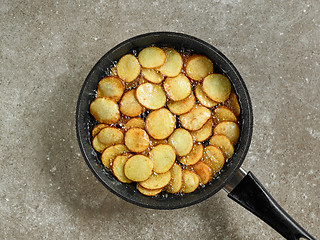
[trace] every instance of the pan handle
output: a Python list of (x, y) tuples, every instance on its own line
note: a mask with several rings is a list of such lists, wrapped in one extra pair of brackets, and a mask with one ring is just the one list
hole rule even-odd
[(271, 196), (254, 175), (250, 171), (246, 174), (244, 170), (240, 168), (240, 169), (231, 180), (225, 187), (225, 189), (228, 193), (228, 197), (229, 197), (236, 202), (254, 214), (268, 224), (273, 228), (285, 238), (289, 240), (303, 239), (316, 240), (296, 222), (289, 216)]

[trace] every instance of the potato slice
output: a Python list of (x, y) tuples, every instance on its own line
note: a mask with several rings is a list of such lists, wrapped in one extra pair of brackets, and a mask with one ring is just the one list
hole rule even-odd
[(183, 171), (182, 169), (182, 187), (181, 192), (184, 193), (190, 193), (196, 190), (198, 187), (200, 183), (200, 177), (195, 173), (189, 170), (184, 169)]
[(212, 100), (203, 92), (202, 87), (201, 85), (197, 85), (195, 88), (194, 92), (195, 92), (196, 97), (200, 104), (201, 104), (206, 107), (211, 108), (217, 105), (219, 103)]
[(104, 128), (108, 126), (107, 124), (98, 124), (94, 126), (92, 130), (92, 136), (93, 138)]
[(178, 157), (179, 162), (180, 162), (185, 165), (193, 165), (200, 161), (203, 155), (203, 149), (204, 149), (202, 144), (194, 144), (192, 150), (191, 149), (190, 153), (183, 157), (179, 158)]
[(201, 55), (194, 55), (190, 57), (189, 57), (188, 61), (187, 61), (185, 69), (186, 69), (186, 74), (192, 79), (197, 81), (201, 81), (204, 78), (209, 74), (213, 72), (213, 64), (211, 60), (205, 56)]
[(145, 124), (144, 120), (139, 117), (134, 118), (130, 119), (127, 123), (125, 123), (123, 127), (125, 130), (129, 130), (131, 128), (139, 128), (143, 129), (145, 128)]
[(220, 172), (225, 163), (225, 158), (223, 152), (218, 148), (214, 146), (210, 145), (209, 145), (205, 147), (204, 152), (203, 159), (202, 161), (208, 165), (212, 169), (212, 173), (214, 174)]
[(100, 153), (101, 153), (108, 147), (104, 144), (103, 144), (99, 141), (97, 136), (95, 136), (92, 141), (92, 145), (95, 150)]
[(125, 144), (130, 151), (139, 153), (145, 151), (149, 146), (149, 137), (145, 130), (138, 128), (132, 128), (128, 130), (125, 135)]
[(179, 119), (183, 127), (189, 130), (193, 131), (198, 130), (208, 121), (211, 116), (211, 111), (207, 108), (203, 106), (199, 105), (196, 104), (190, 112), (183, 114), (179, 116)]
[(164, 80), (164, 76), (160, 73), (154, 69), (147, 69), (145, 68), (141, 70), (143, 77), (150, 82), (155, 83), (157, 84), (162, 82)]
[(214, 101), (218, 102), (222, 102), (227, 100), (231, 92), (231, 84), (228, 78), (225, 76), (221, 74), (209, 74), (203, 81), (203, 83), (202, 88), (208, 97)]
[(162, 188), (158, 189), (148, 189), (144, 188), (138, 183), (137, 182), (137, 187), (138, 191), (144, 195), (149, 196), (155, 196), (160, 193), (163, 189)]
[(154, 165), (153, 171), (157, 173), (164, 173), (170, 170), (174, 163), (176, 158), (176, 155), (174, 150), (170, 145), (166, 144), (160, 144), (156, 146), (149, 152), (149, 158), (153, 161)]
[(159, 69), (159, 70), (162, 74), (167, 76), (170, 77), (174, 77), (178, 75), (181, 71), (183, 66), (183, 60), (181, 56), (177, 51), (172, 48), (163, 48), (164, 51), (166, 55), (166, 61)]
[(182, 128), (177, 128), (171, 135), (168, 140), (168, 143), (173, 147), (175, 151), (178, 156), (185, 156), (191, 152), (193, 145), (193, 140), (191, 134), (186, 130)]
[(228, 121), (224, 121), (226, 122), (221, 122), (217, 125), (215, 126), (214, 131), (213, 129), (214, 134), (220, 134), (224, 135), (229, 138), (232, 143), (234, 144), (238, 141), (240, 134), (240, 130), (238, 124), (234, 122)]
[(116, 101), (116, 102), (120, 100), (124, 92), (125, 87), (121, 80), (119, 78), (110, 76), (111, 77), (106, 77), (99, 81), (97, 91), (97, 97), (108, 97)]
[(125, 93), (122, 98), (119, 105), (120, 107), (120, 112), (127, 116), (132, 117), (136, 117), (138, 116), (145, 111), (145, 109), (137, 100), (135, 95), (137, 90), (133, 89)]
[(173, 166), (170, 170), (171, 174), (171, 179), (169, 183), (165, 188), (167, 192), (172, 193), (177, 193), (181, 190), (182, 186), (182, 170), (181, 166), (176, 163), (175, 162)]
[(130, 156), (133, 156), (130, 154), (124, 154), (116, 157), (115, 158), (112, 163), (112, 172), (115, 177), (121, 182), (126, 183), (131, 183), (132, 181), (125, 176), (124, 171), (124, 166)]
[(229, 97), (225, 103), (225, 105), (231, 109), (234, 113), (237, 118), (240, 115), (241, 111), (240, 107), (236, 94), (233, 92), (232, 91)]
[(138, 154), (129, 158), (125, 164), (124, 169), (125, 176), (129, 179), (133, 181), (139, 182), (147, 180), (152, 174), (153, 164), (152, 160), (149, 158), (143, 155)]
[(208, 183), (212, 178), (213, 176), (213, 171), (210, 166), (202, 161), (200, 161), (195, 164), (195, 165), (192, 166), (193, 170), (200, 178), (200, 183), (204, 185)]
[(112, 145), (117, 144), (123, 143), (124, 136), (123, 134), (118, 128), (114, 127), (105, 127), (98, 133), (97, 137), (99, 141), (100, 142), (108, 147)]
[(135, 56), (131, 54), (127, 54), (120, 58), (120, 59), (117, 65), (117, 73), (120, 78), (124, 81), (127, 82), (131, 82), (135, 80), (140, 75), (141, 67), (138, 60)]
[(217, 123), (225, 121), (228, 121), (237, 122), (237, 118), (233, 112), (228, 108), (225, 106), (218, 106), (218, 107), (214, 109), (213, 114), (213, 118), (215, 121)]
[(107, 97), (99, 97), (101, 98), (96, 98), (90, 105), (90, 112), (95, 119), (101, 123), (109, 124), (116, 123), (120, 118), (120, 114), (118, 104), (113, 100)]
[(167, 77), (165, 80), (163, 85), (166, 92), (169, 98), (175, 101), (183, 100), (189, 96), (192, 90), (190, 81), (189, 80), (183, 73), (180, 73), (178, 76), (174, 77)]
[(175, 128), (176, 123), (176, 119), (174, 115), (167, 109), (165, 108), (161, 108), (163, 109), (156, 110), (151, 112), (147, 117), (145, 122), (146, 128), (147, 131), (152, 138), (157, 139), (164, 139), (171, 135)]
[(147, 189), (156, 189), (163, 188), (168, 185), (171, 179), (171, 175), (170, 171), (168, 171), (164, 173), (155, 173), (151, 175), (148, 179), (139, 183), (141, 186)]
[(160, 144), (167, 144), (167, 139), (159, 139), (161, 140), (157, 139), (153, 139), (155, 138), (150, 137), (150, 144), (151, 148), (152, 148)]
[(204, 124), (205, 125), (198, 130), (190, 132), (195, 141), (202, 142), (206, 140), (211, 136), (212, 132), (213, 125), (213, 121), (211, 118)]
[(144, 83), (137, 88), (136, 93), (136, 97), (140, 104), (149, 109), (154, 110), (162, 108), (166, 103), (166, 96), (165, 92), (161, 86), (159, 85), (154, 84), (150, 83)]
[(214, 146), (220, 149), (223, 153), (226, 158), (231, 158), (234, 153), (234, 148), (232, 143), (229, 138), (224, 135), (218, 134), (214, 135), (213, 135), (209, 142), (209, 144)]
[(171, 100), (167, 102), (167, 105), (170, 111), (174, 114), (179, 115), (189, 112), (194, 107), (195, 103), (195, 98), (193, 94), (191, 93), (188, 97), (182, 100), (178, 101), (173, 101)]
[(164, 51), (160, 48), (156, 47), (145, 47), (138, 55), (138, 59), (142, 67), (147, 68), (156, 68), (161, 66), (165, 63), (166, 59), (166, 55)]
[(129, 152), (128, 148), (125, 145), (121, 144), (115, 144), (117, 145), (110, 146), (103, 151), (101, 157), (102, 164), (107, 168), (110, 168), (112, 164), (113, 159), (119, 155)]

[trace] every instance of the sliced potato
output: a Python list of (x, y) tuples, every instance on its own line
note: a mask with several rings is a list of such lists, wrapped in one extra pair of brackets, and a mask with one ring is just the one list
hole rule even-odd
[(141, 70), (143, 77), (150, 82), (155, 83), (157, 84), (162, 82), (164, 80), (164, 76), (160, 73), (154, 69), (147, 69), (145, 68)]
[(211, 108), (217, 105), (219, 103), (217, 102), (216, 102), (211, 99), (203, 92), (202, 87), (201, 85), (197, 85), (195, 88), (194, 92), (195, 92), (196, 97), (200, 104), (201, 104), (206, 107)]
[(117, 145), (110, 146), (103, 151), (101, 157), (102, 164), (107, 168), (110, 168), (112, 163), (113, 159), (119, 155), (129, 152), (129, 151), (125, 145), (121, 144), (115, 144)]
[(165, 80), (163, 85), (166, 92), (169, 98), (175, 101), (183, 100), (189, 96), (192, 90), (190, 81), (189, 80), (183, 73), (180, 73), (178, 76), (174, 77), (167, 77)]
[(198, 130), (190, 132), (195, 141), (202, 142), (206, 140), (211, 136), (212, 132), (213, 125), (213, 121), (211, 118), (204, 124), (205, 125)]
[(129, 158), (125, 164), (124, 169), (125, 176), (129, 179), (133, 181), (139, 182), (147, 180), (152, 174), (153, 164), (152, 160), (149, 158), (143, 155), (138, 154)]
[(200, 177), (195, 173), (189, 170), (184, 169), (183, 171), (182, 169), (182, 187), (181, 191), (184, 193), (190, 193), (196, 190), (198, 187), (200, 183)]
[(194, 144), (192, 150), (191, 149), (190, 153), (183, 157), (178, 158), (179, 162), (180, 162), (185, 165), (193, 165), (200, 161), (203, 155), (203, 149), (204, 149), (202, 144)]
[(173, 101), (171, 100), (167, 102), (167, 105), (170, 111), (174, 114), (179, 115), (189, 112), (194, 107), (195, 103), (195, 98), (193, 94), (191, 93), (188, 97), (182, 100), (178, 101)]
[(238, 124), (234, 122), (228, 121), (224, 121), (226, 122), (221, 122), (217, 125), (215, 126), (214, 131), (213, 129), (214, 134), (221, 134), (227, 136), (234, 145), (237, 142), (240, 135), (240, 130)]
[(101, 123), (109, 124), (116, 123), (120, 118), (120, 114), (118, 104), (113, 100), (107, 97), (99, 97), (101, 98), (96, 98), (90, 105), (90, 112), (95, 119)]
[(150, 176), (147, 180), (140, 182), (140, 185), (145, 188), (148, 189), (156, 189), (163, 188), (168, 185), (171, 179), (171, 175), (170, 171), (168, 171), (164, 173), (155, 173)]
[(213, 72), (213, 64), (211, 60), (205, 56), (201, 55), (194, 55), (190, 57), (189, 57), (188, 61), (187, 61), (185, 69), (186, 69), (186, 74), (192, 79), (197, 81), (201, 81), (204, 78), (209, 74)]
[(127, 82), (131, 82), (135, 80), (140, 75), (141, 67), (138, 60), (135, 56), (131, 54), (127, 54), (120, 58), (120, 59), (117, 65), (117, 73), (120, 78), (124, 81)]
[(155, 139), (151, 137), (150, 138), (150, 144), (151, 148), (152, 148), (160, 144), (167, 144), (167, 139)]
[(133, 89), (125, 93), (122, 98), (119, 105), (120, 107), (120, 112), (127, 116), (131, 117), (135, 117), (138, 116), (145, 111), (145, 109), (137, 100), (135, 96), (136, 91), (137, 90)]
[(237, 118), (233, 112), (228, 108), (225, 106), (218, 106), (218, 107), (214, 109), (213, 114), (213, 118), (215, 121), (217, 123), (225, 121), (228, 121), (237, 122)]
[(176, 120), (175, 116), (167, 109), (165, 108), (161, 108), (161, 109), (150, 112), (145, 121), (146, 129), (150, 136), (155, 139), (164, 139), (168, 137), (173, 132), (175, 128)]
[(193, 131), (198, 130), (208, 121), (211, 116), (211, 111), (207, 108), (203, 106), (199, 105), (196, 104), (192, 109), (190, 112), (183, 114), (179, 116), (179, 119), (183, 127), (189, 130)]
[(92, 136), (93, 138), (104, 128), (108, 126), (107, 124), (98, 124), (94, 126), (92, 130)]
[(97, 97), (108, 97), (116, 101), (116, 102), (120, 100), (124, 92), (125, 87), (123, 83), (119, 78), (109, 76), (111, 77), (106, 77), (99, 81), (97, 91)]
[(236, 116), (237, 118), (240, 115), (241, 111), (240, 107), (236, 94), (233, 92), (232, 91), (229, 97), (225, 103), (225, 105), (231, 109), (234, 113)]
[(178, 75), (181, 71), (183, 66), (183, 60), (181, 56), (177, 51), (172, 48), (165, 48), (163, 49), (166, 55), (166, 61), (159, 69), (160, 72), (164, 75), (165, 75), (169, 77), (174, 77)]
[(125, 123), (123, 127), (125, 130), (129, 130), (131, 128), (139, 128), (143, 129), (145, 128), (145, 124), (144, 120), (139, 117), (134, 118), (130, 119), (127, 123)]
[(158, 189), (147, 189), (143, 187), (138, 183), (137, 182), (137, 187), (138, 191), (144, 195), (149, 196), (155, 196), (160, 193), (163, 189), (162, 188)]
[(206, 184), (212, 179), (213, 175), (213, 171), (209, 165), (202, 161), (197, 162), (193, 167), (192, 165), (193, 170), (200, 178), (200, 183), (204, 185)]
[(121, 182), (126, 183), (131, 183), (132, 181), (125, 176), (124, 171), (124, 166), (128, 159), (131, 155), (132, 154), (123, 154), (123, 155), (116, 156), (112, 163), (112, 172), (115, 177)]
[(222, 102), (227, 100), (228, 99), (231, 92), (231, 84), (228, 78), (225, 76), (221, 74), (209, 74), (203, 81), (203, 83), (202, 88), (208, 97), (214, 101), (218, 102)]
[(182, 128), (177, 128), (171, 135), (168, 140), (168, 143), (173, 147), (175, 151), (178, 156), (185, 156), (191, 152), (193, 145), (193, 140), (191, 134), (186, 130)]
[(100, 142), (108, 147), (112, 145), (117, 144), (123, 143), (124, 136), (123, 134), (118, 128), (114, 127), (105, 127), (107, 128), (103, 128), (98, 134), (97, 137), (99, 141)]
[(223, 153), (218, 147), (210, 145), (209, 145), (205, 147), (204, 152), (203, 159), (202, 161), (209, 165), (212, 170), (212, 171), (214, 174), (220, 172), (225, 163), (225, 158)]
[(131, 128), (126, 132), (125, 137), (125, 144), (130, 151), (139, 153), (145, 151), (149, 146), (149, 137), (145, 130), (138, 128)]
[(92, 141), (92, 145), (95, 150), (100, 153), (101, 153), (108, 147), (104, 144), (103, 144), (99, 141), (97, 136), (95, 136)]
[(153, 161), (154, 165), (153, 171), (157, 173), (163, 173), (169, 171), (170, 169), (173, 165), (175, 161), (176, 155), (174, 150), (170, 145), (166, 144), (160, 144), (156, 146), (149, 152), (149, 158)]
[(182, 170), (181, 166), (176, 163), (174, 163), (174, 164), (170, 170), (171, 174), (171, 179), (169, 183), (166, 187), (166, 191), (170, 193), (177, 193), (181, 190), (182, 186)]
[(140, 104), (149, 109), (154, 110), (162, 108), (166, 103), (166, 96), (165, 92), (161, 86), (159, 85), (154, 84), (150, 83), (144, 83), (137, 88), (136, 93), (136, 97)]
[(209, 144), (214, 146), (220, 149), (223, 153), (226, 158), (231, 158), (234, 153), (234, 148), (232, 143), (229, 138), (224, 135), (218, 134), (214, 135), (213, 135), (209, 142)]
[(160, 48), (156, 47), (147, 47), (140, 51), (140, 52), (138, 55), (138, 59), (142, 67), (147, 68), (156, 68), (161, 66), (165, 63), (166, 59), (166, 55), (164, 51)]

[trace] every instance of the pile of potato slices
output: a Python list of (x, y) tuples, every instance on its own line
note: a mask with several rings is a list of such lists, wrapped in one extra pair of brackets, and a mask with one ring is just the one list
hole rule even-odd
[(143, 49), (137, 54), (126, 54), (112, 67), (110, 73), (99, 82), (97, 89), (97, 95), (90, 105), (90, 112), (99, 123), (92, 130), (92, 144), (94, 149), (101, 154), (102, 163), (121, 183), (135, 183), (138, 191), (147, 196), (154, 196), (163, 191), (174, 194), (194, 192), (199, 186), (207, 185), (213, 177), (217, 176), (227, 160), (234, 154), (234, 146), (238, 140), (240, 133), (238, 118), (240, 114), (240, 107), (235, 93), (228, 78), (222, 74), (214, 73), (214, 66), (211, 60), (205, 56), (188, 52), (179, 52), (172, 48), (151, 46)]

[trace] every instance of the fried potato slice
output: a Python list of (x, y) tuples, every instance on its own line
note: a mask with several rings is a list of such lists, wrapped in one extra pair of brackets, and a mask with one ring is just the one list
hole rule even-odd
[(220, 172), (225, 163), (225, 158), (223, 153), (218, 147), (211, 145), (209, 145), (204, 148), (203, 162), (207, 164), (212, 170), (213, 175), (214, 174)]
[(92, 141), (92, 145), (95, 150), (100, 153), (101, 153), (108, 147), (104, 144), (103, 144), (99, 141), (97, 136), (95, 136)]
[(149, 158), (153, 161), (154, 165), (153, 171), (157, 173), (164, 173), (170, 170), (174, 163), (176, 158), (176, 155), (174, 150), (170, 145), (166, 144), (160, 144), (156, 146), (149, 152)]
[(192, 109), (190, 112), (183, 114), (179, 116), (179, 119), (183, 127), (191, 131), (199, 130), (209, 119), (211, 116), (211, 111), (207, 108), (203, 106), (199, 105), (196, 104)]
[(203, 151), (204, 149), (202, 144), (194, 144), (192, 150), (185, 156), (177, 159), (181, 162), (181, 163), (188, 166), (189, 165), (193, 165), (200, 161), (203, 155)]
[(151, 175), (148, 179), (139, 183), (141, 186), (147, 189), (157, 189), (161, 188), (161, 189), (168, 185), (171, 179), (171, 175), (170, 171), (168, 171), (164, 173), (155, 173)]
[(217, 105), (219, 103), (217, 102), (216, 102), (211, 99), (203, 92), (202, 87), (201, 85), (197, 85), (195, 88), (194, 92), (195, 92), (196, 97), (200, 104), (201, 104), (206, 107), (211, 108)]
[(190, 132), (195, 141), (202, 142), (206, 140), (211, 136), (212, 132), (213, 124), (213, 120), (210, 118), (199, 130), (193, 131)]
[(92, 136), (93, 138), (104, 128), (108, 126), (107, 124), (98, 124), (94, 126), (92, 130)]
[(181, 71), (183, 66), (183, 60), (181, 56), (177, 51), (172, 48), (163, 48), (164, 53), (165, 51), (166, 56), (166, 60), (164, 64), (159, 68), (159, 71), (164, 75), (170, 77), (174, 77), (178, 75)]
[(226, 158), (231, 158), (234, 153), (234, 148), (232, 143), (229, 138), (224, 135), (218, 134), (214, 135), (213, 135), (209, 142), (209, 144), (214, 146), (220, 149), (223, 153)]
[(143, 195), (150, 196), (155, 196), (160, 193), (163, 189), (162, 188), (158, 189), (147, 189), (143, 187), (138, 183), (137, 182), (137, 186), (136, 186), (139, 192), (143, 194)]
[(127, 54), (120, 58), (120, 59), (117, 65), (117, 73), (120, 78), (124, 81), (127, 82), (131, 82), (135, 80), (140, 75), (141, 67), (138, 60), (134, 55), (130, 54)]
[(139, 128), (143, 129), (145, 128), (145, 124), (144, 120), (139, 117), (134, 118), (130, 119), (127, 123), (125, 123), (123, 127), (125, 130), (129, 130), (131, 128)]
[(142, 76), (147, 80), (150, 82), (155, 83), (157, 84), (162, 82), (164, 80), (164, 76), (156, 70), (155, 69), (151, 69), (143, 68), (141, 72), (142, 72)]
[(100, 97), (91, 102), (90, 107), (90, 112), (95, 119), (101, 123), (109, 124), (116, 123), (120, 118), (120, 113), (118, 105), (115, 101), (107, 97)]
[(137, 88), (136, 93), (136, 97), (140, 104), (149, 109), (154, 110), (162, 108), (166, 103), (166, 96), (165, 92), (161, 86), (159, 85), (154, 84), (150, 83), (144, 83)]
[(125, 183), (131, 183), (132, 181), (125, 176), (124, 171), (124, 166), (130, 156), (133, 156), (130, 154), (124, 154), (116, 157), (115, 158), (112, 163), (112, 172), (113, 174), (120, 182)]
[(211, 74), (204, 78), (202, 88), (208, 97), (214, 101), (218, 102), (222, 102), (227, 100), (228, 99), (231, 92), (231, 84), (228, 78), (225, 76), (221, 74)]
[(184, 169), (183, 171), (182, 169), (182, 185), (181, 192), (184, 193), (190, 193), (196, 190), (198, 187), (200, 183), (200, 177), (195, 173), (189, 170)]
[(164, 51), (160, 48), (156, 47), (147, 47), (140, 51), (140, 52), (138, 55), (138, 59), (142, 67), (147, 68), (157, 68), (161, 66), (165, 63), (166, 59), (166, 55)]
[(201, 55), (192, 55), (188, 60), (185, 67), (186, 73), (190, 78), (197, 81), (201, 81), (204, 78), (209, 74), (213, 72), (213, 64), (211, 60), (205, 56)]
[(233, 92), (232, 91), (228, 99), (226, 100), (225, 105), (231, 109), (234, 113), (237, 118), (240, 115), (241, 111), (240, 107), (236, 94)]
[(106, 77), (99, 81), (97, 91), (97, 97), (108, 97), (116, 101), (117, 102), (120, 100), (124, 92), (125, 87), (123, 83), (119, 78), (110, 76), (111, 77)]
[(168, 143), (173, 147), (175, 151), (178, 156), (185, 156), (191, 152), (193, 145), (193, 140), (191, 134), (186, 130), (182, 128), (177, 128), (171, 135), (168, 139)]
[(193, 170), (200, 178), (200, 183), (204, 185), (206, 184), (212, 179), (213, 175), (213, 171), (209, 165), (202, 161), (197, 162), (193, 167), (192, 165)]
[(123, 144), (115, 144), (117, 145), (110, 146), (103, 151), (101, 157), (102, 164), (107, 168), (110, 168), (112, 164), (113, 160), (114, 159), (119, 155), (129, 152), (128, 148)]
[(170, 111), (174, 114), (179, 115), (189, 112), (194, 107), (195, 103), (195, 98), (192, 92), (188, 97), (182, 100), (178, 101), (173, 101), (171, 100), (167, 102), (167, 105)]
[(139, 182), (147, 180), (152, 174), (153, 164), (152, 160), (149, 158), (143, 155), (138, 154), (133, 156), (128, 159), (124, 166), (124, 173), (127, 178), (133, 181)]
[(224, 135), (229, 138), (232, 143), (234, 144), (238, 141), (240, 134), (240, 130), (238, 124), (234, 122), (228, 121), (223, 121), (225, 122), (220, 122), (219, 124), (215, 126), (214, 131), (213, 129), (214, 134), (220, 134)]
[(237, 118), (233, 112), (228, 108), (225, 106), (218, 106), (218, 107), (214, 109), (213, 114), (213, 118), (215, 121), (217, 123), (225, 121), (228, 121), (237, 122)]
[(98, 133), (97, 137), (99, 141), (107, 147), (108, 147), (115, 144), (119, 144), (123, 143), (124, 136), (123, 134), (118, 128), (114, 127), (105, 127)]
[(174, 163), (174, 164), (170, 170), (171, 175), (171, 179), (169, 183), (165, 188), (168, 193), (177, 193), (181, 190), (182, 186), (182, 170), (181, 166), (176, 163)]
[(135, 95), (137, 90), (133, 89), (125, 93), (124, 94), (119, 104), (120, 112), (127, 116), (132, 117), (136, 117), (138, 116), (145, 111), (145, 109), (137, 100)]
[(176, 123), (176, 119), (174, 115), (167, 109), (166, 108), (162, 108), (157, 110), (150, 112), (146, 119), (145, 123), (146, 129), (150, 136), (155, 139), (164, 139), (171, 135), (175, 128)]
[(126, 132), (125, 137), (125, 144), (130, 151), (138, 153), (145, 151), (149, 146), (149, 137), (145, 130), (144, 130), (140, 128), (131, 128)]
[(190, 81), (189, 80), (183, 73), (180, 73), (178, 76), (174, 77), (167, 77), (164, 82), (163, 85), (164, 88), (169, 98), (175, 101), (183, 100), (189, 96), (192, 90)]

